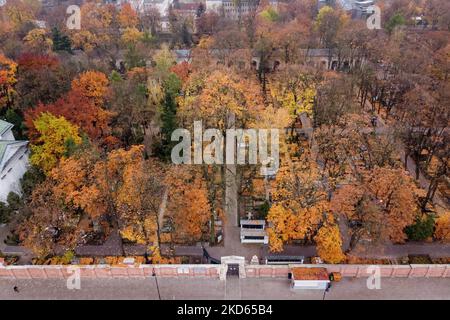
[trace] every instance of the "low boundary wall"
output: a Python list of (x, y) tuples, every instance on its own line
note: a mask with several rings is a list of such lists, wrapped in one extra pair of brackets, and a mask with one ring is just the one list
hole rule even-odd
[(215, 278), (219, 279), (219, 271), (222, 265), (129, 265), (120, 266), (108, 265), (85, 265), (81, 266), (71, 265), (51, 265), (45, 266), (39, 265), (29, 265), (25, 266), (0, 266), (0, 278), (27, 279), (65, 279), (73, 275), (76, 269), (79, 269), (81, 278), (142, 278), (151, 277), (155, 275), (159, 277), (181, 277), (204, 278)]
[[(145, 278), (155, 275), (159, 277), (177, 277), (219, 279), (226, 273), (227, 265), (219, 265), (123, 265), (118, 266), (112, 265), (85, 265), (81, 266), (67, 265), (54, 265), (44, 266), (40, 265), (14, 266), (4, 266), (0, 265), (0, 279), (10, 278), (11, 279), (65, 279), (74, 274), (75, 268), (79, 268), (81, 278)], [(300, 264), (302, 265), (245, 265), (245, 272), (241, 275), (250, 278), (257, 278), (261, 277), (274, 278), (287, 278), (290, 272), (290, 267), (323, 267), (327, 268), (328, 272), (340, 272), (343, 277), (366, 277), (374, 273), (373, 265), (317, 265)], [(450, 278), (450, 264), (421, 264), (419, 265), (375, 265), (379, 268), (381, 277), (435, 277)]]
[(366, 277), (374, 273), (374, 267), (379, 267), (381, 277), (450, 277), (450, 264), (422, 264), (400, 265), (361, 265), (343, 264), (337, 265), (325, 264), (321, 265), (315, 264), (301, 264), (297, 265), (246, 265), (246, 276), (250, 278), (253, 277), (278, 277), (283, 278), (288, 277), (291, 267), (325, 267), (328, 272), (340, 272), (343, 277)]

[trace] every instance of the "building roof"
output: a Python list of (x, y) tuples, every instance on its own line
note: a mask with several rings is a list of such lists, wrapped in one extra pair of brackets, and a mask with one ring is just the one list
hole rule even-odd
[(265, 220), (255, 220), (241, 219), (240, 222), (242, 226), (242, 224), (249, 225), (264, 225), (266, 224)]
[(266, 237), (267, 235), (266, 231), (262, 229), (241, 229), (241, 236), (258, 237)]
[(339, 3), (344, 10), (351, 10), (353, 8), (353, 4), (354, 0), (338, 0)]
[[(0, 140), (0, 172), (2, 172), (5, 168), (9, 162), (14, 156), (22, 147), (27, 147), (28, 141), (5, 140)], [(16, 151), (12, 153), (8, 153), (8, 148), (14, 148), (12, 147), (17, 147)]]
[(326, 268), (316, 267), (293, 267), (292, 269), (291, 267), (292, 276), (294, 280), (329, 280), (328, 272), (327, 272)]
[(174, 50), (174, 51), (177, 57), (189, 57), (191, 53), (191, 50), (189, 49), (178, 49)]
[(2, 135), (7, 131), (13, 127), (13, 124), (10, 123), (0, 119), (0, 136)]

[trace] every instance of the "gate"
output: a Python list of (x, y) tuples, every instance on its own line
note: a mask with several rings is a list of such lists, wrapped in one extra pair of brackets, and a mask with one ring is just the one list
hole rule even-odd
[(239, 264), (228, 264), (227, 275), (228, 276), (239, 276)]

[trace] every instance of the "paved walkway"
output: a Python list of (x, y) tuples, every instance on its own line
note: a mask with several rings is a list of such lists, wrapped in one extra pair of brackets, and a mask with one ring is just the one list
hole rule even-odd
[[(43, 280), (12, 280), (0, 279), (0, 300), (12, 300), (31, 299), (52, 300), (75, 299), (98, 300), (107, 299), (158, 300), (159, 296), (164, 300), (207, 300), (211, 299), (224, 300), (236, 298), (247, 300), (322, 300), (324, 295), (322, 290), (291, 290), (289, 279), (259, 278), (251, 278), (221, 281), (216, 279), (158, 278), (158, 287), (153, 276), (145, 279), (82, 279), (80, 290), (67, 290), (66, 280), (53, 279)], [(367, 289), (367, 278), (345, 278), (341, 281), (333, 284), (330, 290), (325, 296), (325, 300), (342, 299), (355, 299), (360, 300), (375, 299), (450, 299), (450, 278), (381, 278), (380, 289)], [(173, 313), (175, 317), (177, 308), (167, 310), (167, 316)], [(14, 285), (20, 289), (18, 293), (13, 290)]]
[(351, 255), (368, 258), (381, 258), (396, 259), (408, 256), (409, 255), (428, 255), (433, 258), (446, 257), (450, 257), (450, 244), (438, 243), (429, 243), (413, 242), (409, 242), (405, 244), (394, 244), (375, 247), (366, 247), (363, 253), (356, 250)]
[(227, 222), (224, 228), (224, 241), (222, 246), (214, 246), (207, 249), (209, 254), (214, 258), (219, 259), (224, 256), (232, 256), (230, 255), (242, 256), (246, 258), (249, 262), (254, 255), (261, 259), (263, 246), (259, 244), (241, 244), (240, 239), (240, 227), (230, 226)]

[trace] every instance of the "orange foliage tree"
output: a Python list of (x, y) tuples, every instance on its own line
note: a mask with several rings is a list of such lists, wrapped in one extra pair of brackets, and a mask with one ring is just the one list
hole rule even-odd
[(187, 80), (190, 74), (191, 72), (192, 74), (192, 69), (191, 64), (185, 61), (182, 61), (184, 62), (175, 65), (170, 68), (170, 71), (174, 73), (178, 76), (178, 78), (182, 80), (182, 81), (184, 84)]
[(361, 239), (369, 239), (375, 242), (382, 242), (388, 240), (399, 243), (404, 242), (406, 235), (404, 232), (404, 228), (409, 225), (413, 224), (418, 211), (418, 204), (417, 199), (419, 191), (413, 179), (402, 169), (380, 168), (375, 168), (372, 172), (366, 173), (360, 183), (345, 185), (338, 189), (334, 195), (331, 202), (331, 210), (337, 214), (343, 213), (351, 223), (356, 226), (352, 229), (352, 238), (351, 245), (352, 249)]
[(111, 131), (109, 124), (113, 114), (110, 112), (96, 105), (88, 98), (75, 91), (70, 91), (66, 96), (59, 99), (54, 103), (45, 105), (40, 103), (34, 108), (30, 109), (25, 112), (25, 122), (28, 129), (29, 137), (33, 140), (36, 135), (36, 130), (32, 122), (44, 112), (49, 112), (57, 116), (62, 116), (82, 129), (91, 139), (96, 140), (104, 139), (110, 136)]
[(14, 100), (14, 96), (15, 92), (14, 87), (17, 82), (16, 76), (17, 68), (17, 64), (0, 53), (0, 109), (5, 108), (12, 107)]
[(92, 139), (109, 145), (117, 143), (116, 139), (111, 136), (111, 128), (108, 126), (114, 114), (102, 108), (108, 89), (108, 80), (102, 72), (89, 71), (82, 74), (72, 81), (72, 89), (68, 92), (66, 96), (59, 99), (54, 103), (45, 105), (40, 103), (34, 108), (30, 109), (25, 112), (25, 122), (28, 129), (29, 135), (32, 140), (36, 137), (36, 130), (32, 122), (44, 112), (49, 112), (57, 116), (62, 116), (71, 122), (77, 125)]
[(120, 27), (125, 28), (132, 28), (136, 27), (139, 21), (139, 20), (138, 16), (136, 12), (132, 7), (130, 3), (126, 3), (122, 6), (118, 16), (118, 20)]
[(172, 238), (176, 241), (187, 241), (191, 242), (200, 240), (208, 232), (208, 225), (212, 212), (210, 204), (208, 200), (208, 193), (206, 183), (199, 170), (182, 168), (176, 165), (169, 173), (166, 179), (169, 193), (168, 204), (168, 210), (173, 219), (174, 229)]
[(95, 104), (100, 106), (103, 105), (104, 100), (108, 91), (108, 87), (109, 81), (105, 74), (101, 72), (95, 71), (86, 71), (78, 76), (77, 78), (72, 81), (72, 90), (77, 92), (93, 101)]
[[(41, 254), (49, 254), (59, 245), (71, 249), (82, 240), (84, 232), (93, 231), (94, 225), (100, 226), (103, 221), (110, 220), (110, 226), (121, 234), (123, 238), (133, 242), (159, 247), (159, 227), (157, 218), (164, 188), (161, 166), (153, 160), (143, 159), (143, 146), (133, 146), (129, 150), (119, 149), (112, 151), (103, 157), (94, 149), (81, 149), (69, 158), (63, 158), (51, 172), (49, 176), (42, 186), (37, 187), (32, 196), (32, 201), (30, 207), (31, 215), (20, 228), (24, 244)], [(104, 226), (102, 230), (107, 236), (110, 230)], [(47, 211), (45, 205), (52, 205)]]

